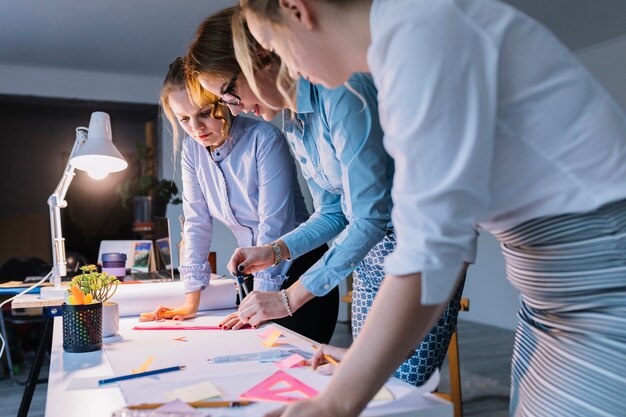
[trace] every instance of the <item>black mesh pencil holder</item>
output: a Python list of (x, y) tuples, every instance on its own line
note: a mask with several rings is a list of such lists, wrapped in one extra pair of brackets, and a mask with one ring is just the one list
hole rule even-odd
[(101, 349), (102, 345), (102, 303), (93, 303), (95, 304), (77, 305), (63, 304), (63, 345), (64, 351), (76, 353), (81, 352), (88, 352)]

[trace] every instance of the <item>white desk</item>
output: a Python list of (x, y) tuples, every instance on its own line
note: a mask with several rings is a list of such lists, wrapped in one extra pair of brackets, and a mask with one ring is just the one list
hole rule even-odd
[[(120, 320), (120, 335), (104, 340), (103, 350), (86, 353), (64, 353), (62, 346), (62, 318), (55, 318), (45, 417), (68, 417), (88, 415), (92, 417), (110, 417), (113, 412), (127, 405), (125, 395), (146, 396), (149, 402), (165, 402), (157, 398), (160, 392), (172, 390), (201, 381), (210, 381), (228, 395), (228, 399), (233, 399), (279, 369), (274, 363), (245, 362), (221, 364), (212, 364), (206, 359), (218, 355), (253, 352), (267, 349), (260, 345), (261, 340), (256, 334), (263, 330), (222, 331), (218, 330), (192, 331), (138, 331), (131, 328), (139, 324), (137, 318), (129, 317)], [(452, 417), (452, 405), (430, 394), (422, 395), (410, 395), (416, 389), (398, 380), (392, 379), (387, 385), (391, 390), (409, 394), (397, 400), (366, 409), (362, 416)], [(156, 356), (149, 369), (155, 369), (167, 366), (186, 365), (186, 370), (130, 380), (119, 383), (97, 387), (97, 380), (115, 375), (130, 373), (130, 368), (137, 368), (151, 355)], [(278, 403), (262, 402), (247, 407), (224, 409), (205, 409), (212, 417), (229, 416), (262, 416), (265, 412), (283, 406)], [(307, 368), (294, 368), (286, 371), (319, 391), (325, 386), (330, 377), (321, 376)], [(223, 310), (202, 312), (195, 320), (184, 321), (183, 325), (216, 325), (227, 312)], [(310, 341), (286, 329), (282, 329), (291, 345), (311, 352)], [(182, 335), (188, 336), (186, 342), (172, 340)]]

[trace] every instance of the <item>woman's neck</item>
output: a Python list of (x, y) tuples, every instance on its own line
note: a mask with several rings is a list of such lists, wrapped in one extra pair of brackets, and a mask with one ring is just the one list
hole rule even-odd
[(343, 64), (344, 70), (350, 73), (359, 72), (368, 72), (369, 68), (367, 62), (367, 52), (371, 42), (370, 19), (370, 13), (372, 6), (372, 0), (355, 1), (352, 5), (342, 6), (347, 9), (340, 13), (336, 10), (338, 6), (327, 4), (326, 7), (335, 9), (327, 10), (324, 17), (327, 18), (327, 29), (331, 39), (335, 45), (334, 49), (340, 52), (340, 59)]

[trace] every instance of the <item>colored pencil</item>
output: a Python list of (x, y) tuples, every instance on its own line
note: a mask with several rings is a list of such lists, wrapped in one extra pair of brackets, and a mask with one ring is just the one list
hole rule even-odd
[(126, 380), (147, 376), (169, 372), (181, 370), (185, 369), (185, 366), (175, 366), (171, 367), (153, 370), (139, 373), (131, 374), (99, 380), (97, 384), (101, 385), (114, 382)]
[[(338, 364), (340, 363), (329, 355), (328, 354), (324, 354), (323, 357), (326, 361), (336, 366), (340, 365)], [(313, 349), (318, 350), (319, 348), (318, 346), (314, 345), (312, 345)]]
[[(240, 407), (250, 405), (256, 403), (252, 401), (209, 401), (211, 402), (200, 401), (186, 403), (190, 406), (196, 408), (209, 408), (232, 407)], [(150, 409), (156, 409), (166, 404), (164, 403), (155, 403), (153, 404), (145, 404), (126, 406), (127, 409), (135, 410)]]

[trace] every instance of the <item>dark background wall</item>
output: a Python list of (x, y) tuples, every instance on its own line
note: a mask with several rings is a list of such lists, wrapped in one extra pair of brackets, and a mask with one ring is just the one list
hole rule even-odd
[(47, 200), (60, 180), (75, 139), (75, 127), (88, 126), (92, 111), (106, 111), (111, 117), (113, 142), (131, 165), (128, 170), (112, 174), (100, 181), (93, 180), (85, 172), (77, 171), (66, 197), (69, 206), (62, 210), (62, 224), (67, 252), (77, 252), (86, 256), (89, 262), (95, 263), (100, 239), (132, 239), (132, 207), (124, 208), (115, 191), (116, 186), (130, 176), (138, 174), (132, 162), (136, 141), (145, 141), (146, 122), (157, 122), (158, 114), (157, 105), (132, 104), (0, 95), (0, 140), (2, 144), (0, 155), (0, 230), (3, 235), (0, 241), (0, 264), (13, 256), (37, 256), (51, 262), (49, 222)]

